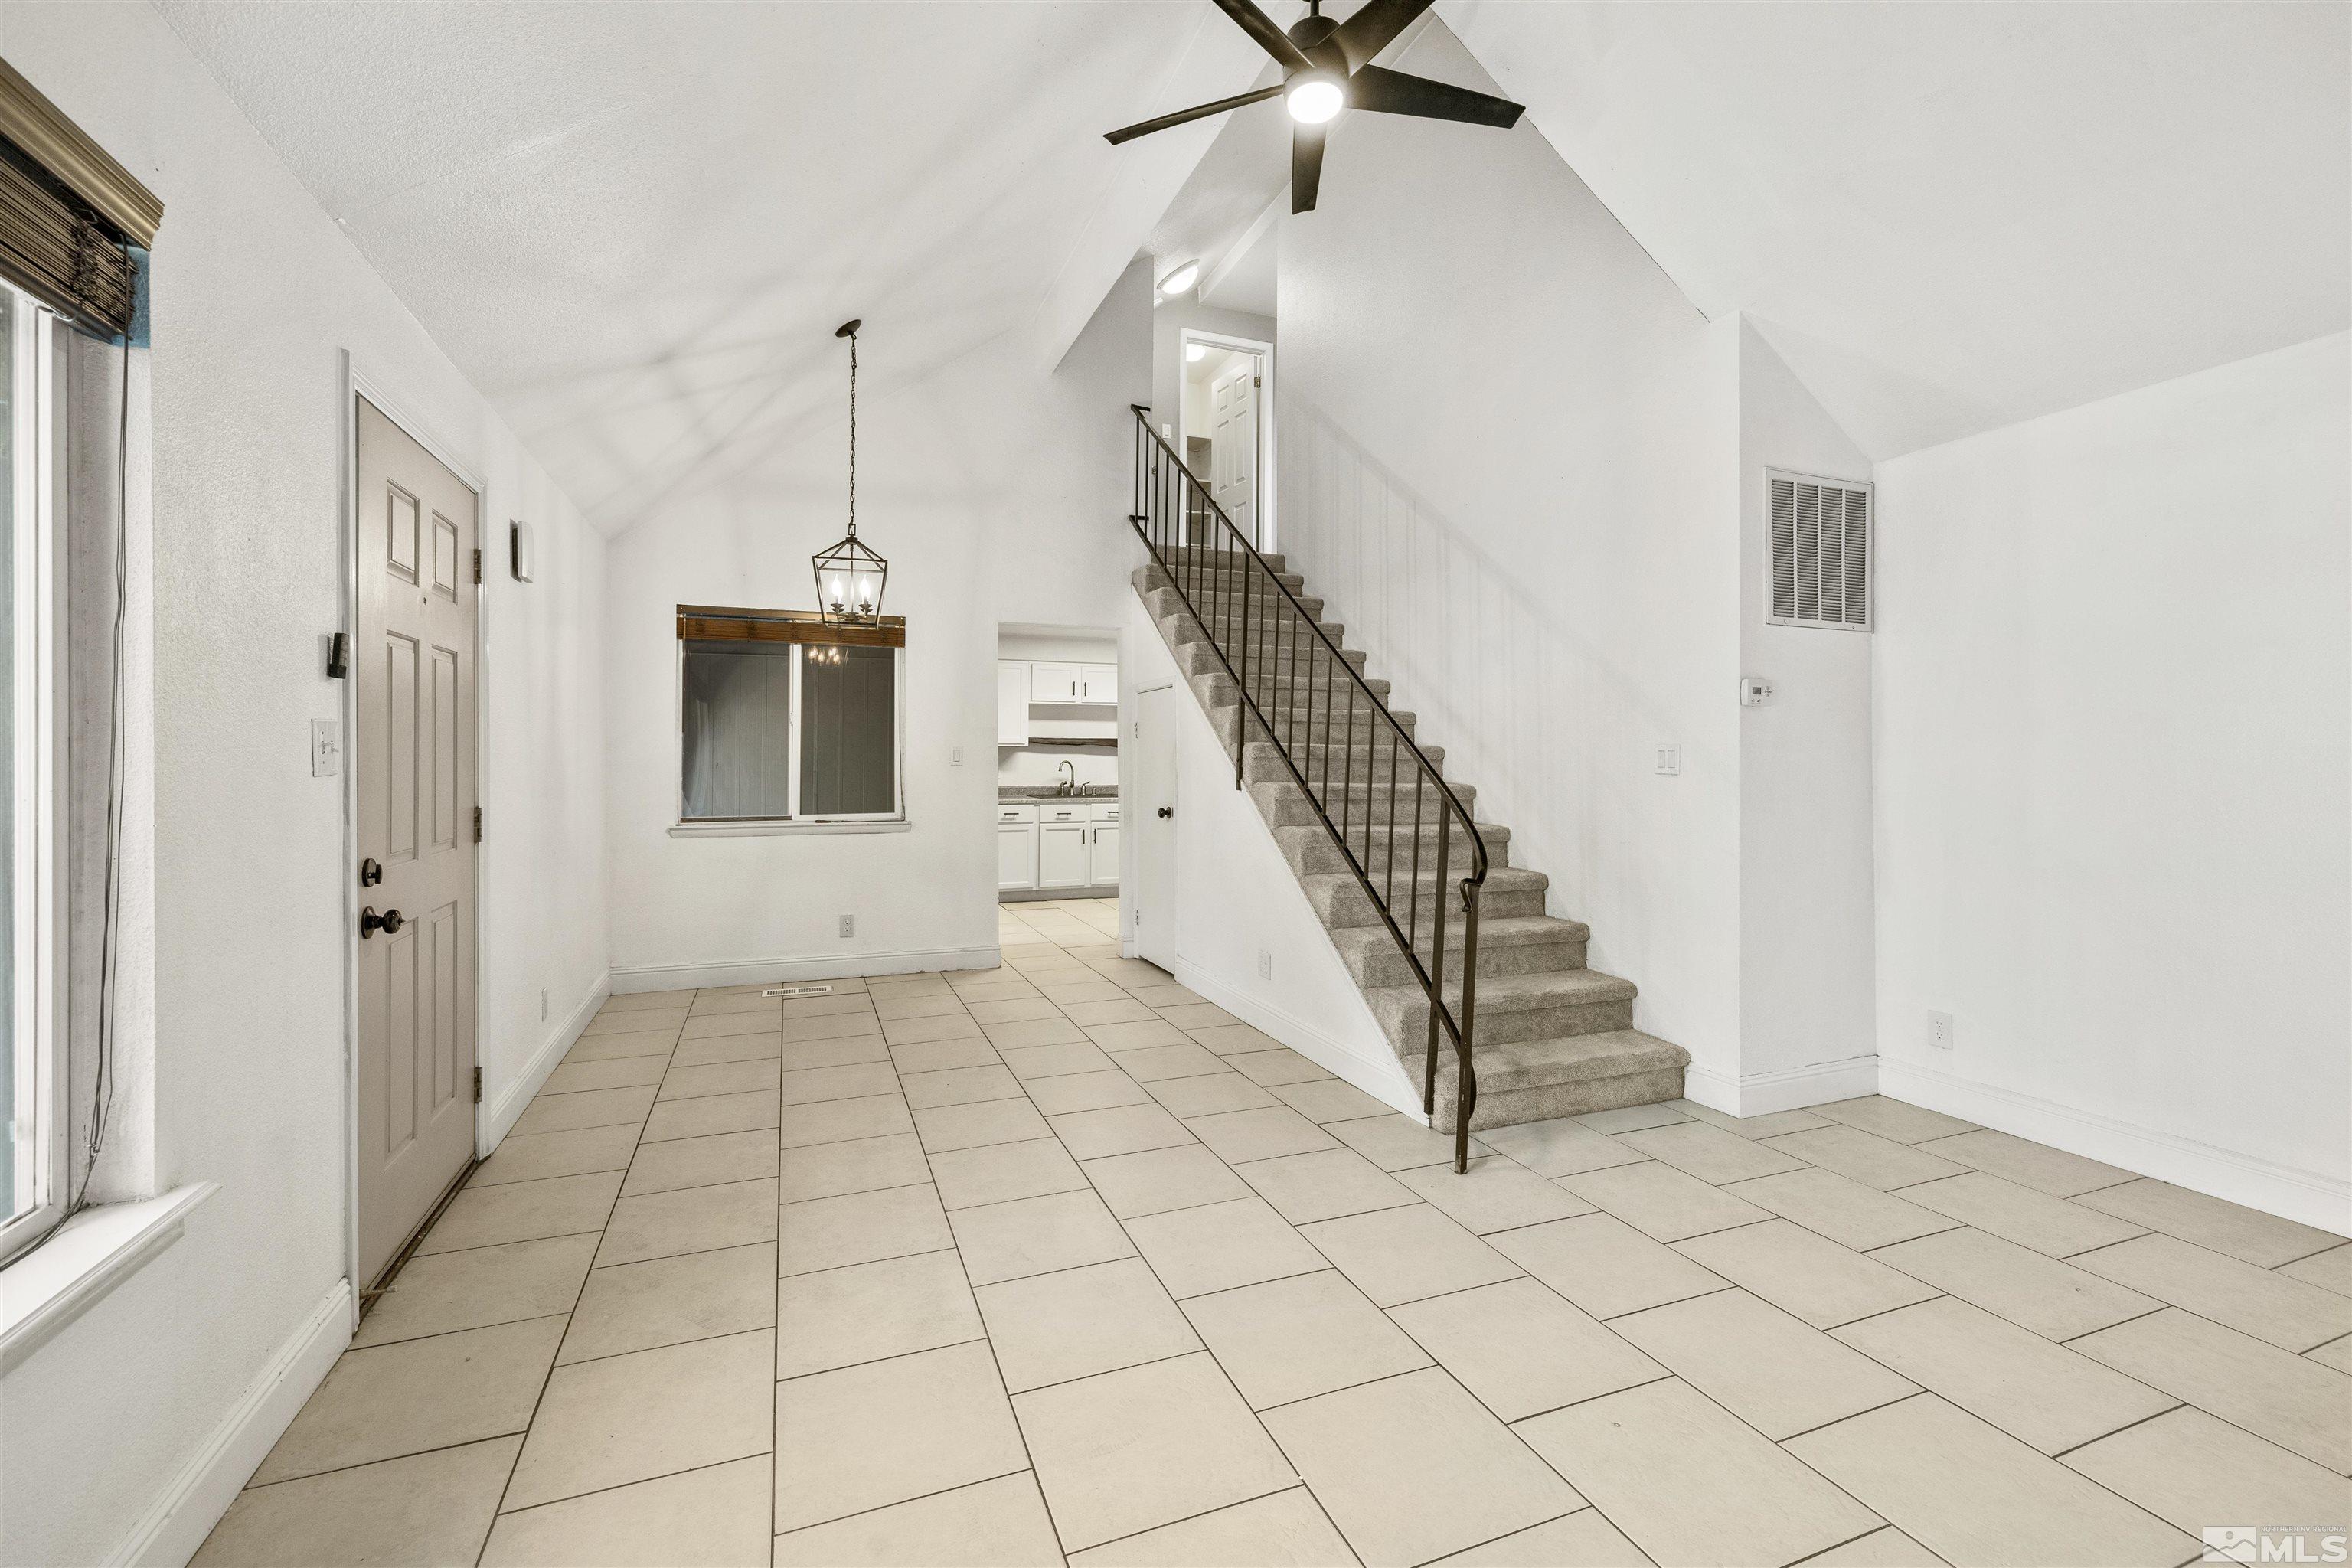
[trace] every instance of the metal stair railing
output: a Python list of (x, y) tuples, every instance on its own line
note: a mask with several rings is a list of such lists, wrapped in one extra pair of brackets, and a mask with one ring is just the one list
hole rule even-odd
[[(1451, 1044), (1457, 1064), (1454, 1171), (1466, 1172), (1469, 1125), (1477, 1098), (1474, 1051), (1479, 908), (1489, 863), (1481, 834), (1459, 797), (1332, 637), (1152, 426), (1146, 407), (1130, 405), (1136, 416), (1134, 508), (1128, 520), (1150, 552), (1161, 582), (1177, 594), (1238, 696), (1234, 735), (1235, 788), (1244, 784), (1252, 722), (1312, 809), (1429, 1000), (1423, 1090), (1423, 1113), (1433, 1115), (1441, 1037)], [(1467, 848), (1468, 872), (1458, 881), (1463, 938), (1458, 1003), (1447, 1000), (1445, 886), (1456, 831)], [(1410, 852), (1401, 868), (1402, 773), (1409, 779), (1412, 802)], [(1435, 828), (1433, 875), (1425, 895), (1421, 874), (1425, 822)], [(1373, 845), (1381, 787), (1388, 805), (1385, 846)], [(1363, 723), (1362, 808), (1357, 808), (1358, 724)], [(1426, 962), (1419, 942), (1430, 938)]]

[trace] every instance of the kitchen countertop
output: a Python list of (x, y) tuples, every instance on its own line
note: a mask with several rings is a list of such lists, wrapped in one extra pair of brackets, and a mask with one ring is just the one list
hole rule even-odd
[(1000, 786), (999, 796), (1001, 804), (1038, 802), (1055, 800), (1117, 801), (1119, 797), (1117, 789), (1093, 791), (1066, 795), (1059, 794), (1053, 786)]

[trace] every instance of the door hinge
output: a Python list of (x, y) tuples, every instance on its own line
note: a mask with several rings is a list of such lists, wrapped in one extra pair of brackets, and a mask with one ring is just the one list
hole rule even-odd
[(472, 1087), (473, 1101), (478, 1104), (481, 1102), (483, 1098), (483, 1068), (478, 1065), (472, 1070)]
[(482, 842), (484, 835), (484, 818), (483, 808), (477, 806), (473, 811), (473, 840), (477, 843)]
[(475, 548), (472, 552), (473, 582), (478, 585), (484, 582), (483, 553), (482, 549)]

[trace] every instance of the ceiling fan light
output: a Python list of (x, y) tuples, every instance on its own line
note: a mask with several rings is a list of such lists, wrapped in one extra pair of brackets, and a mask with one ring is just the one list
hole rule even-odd
[(1345, 89), (1339, 79), (1330, 71), (1318, 69), (1303, 72), (1293, 79), (1286, 88), (1286, 101), (1289, 113), (1296, 121), (1307, 124), (1321, 124), (1332, 120), (1345, 104)]
[(1198, 260), (1187, 260), (1178, 265), (1160, 279), (1157, 289), (1162, 296), (1176, 296), (1189, 291), (1198, 280), (1201, 269)]

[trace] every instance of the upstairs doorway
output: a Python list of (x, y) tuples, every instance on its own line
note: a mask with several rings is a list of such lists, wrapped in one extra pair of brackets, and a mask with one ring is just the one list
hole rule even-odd
[(1180, 380), (1181, 450), (1187, 467), (1204, 483), (1216, 505), (1261, 550), (1274, 550), (1273, 458), (1273, 344), (1187, 328), (1179, 335), (1183, 364)]

